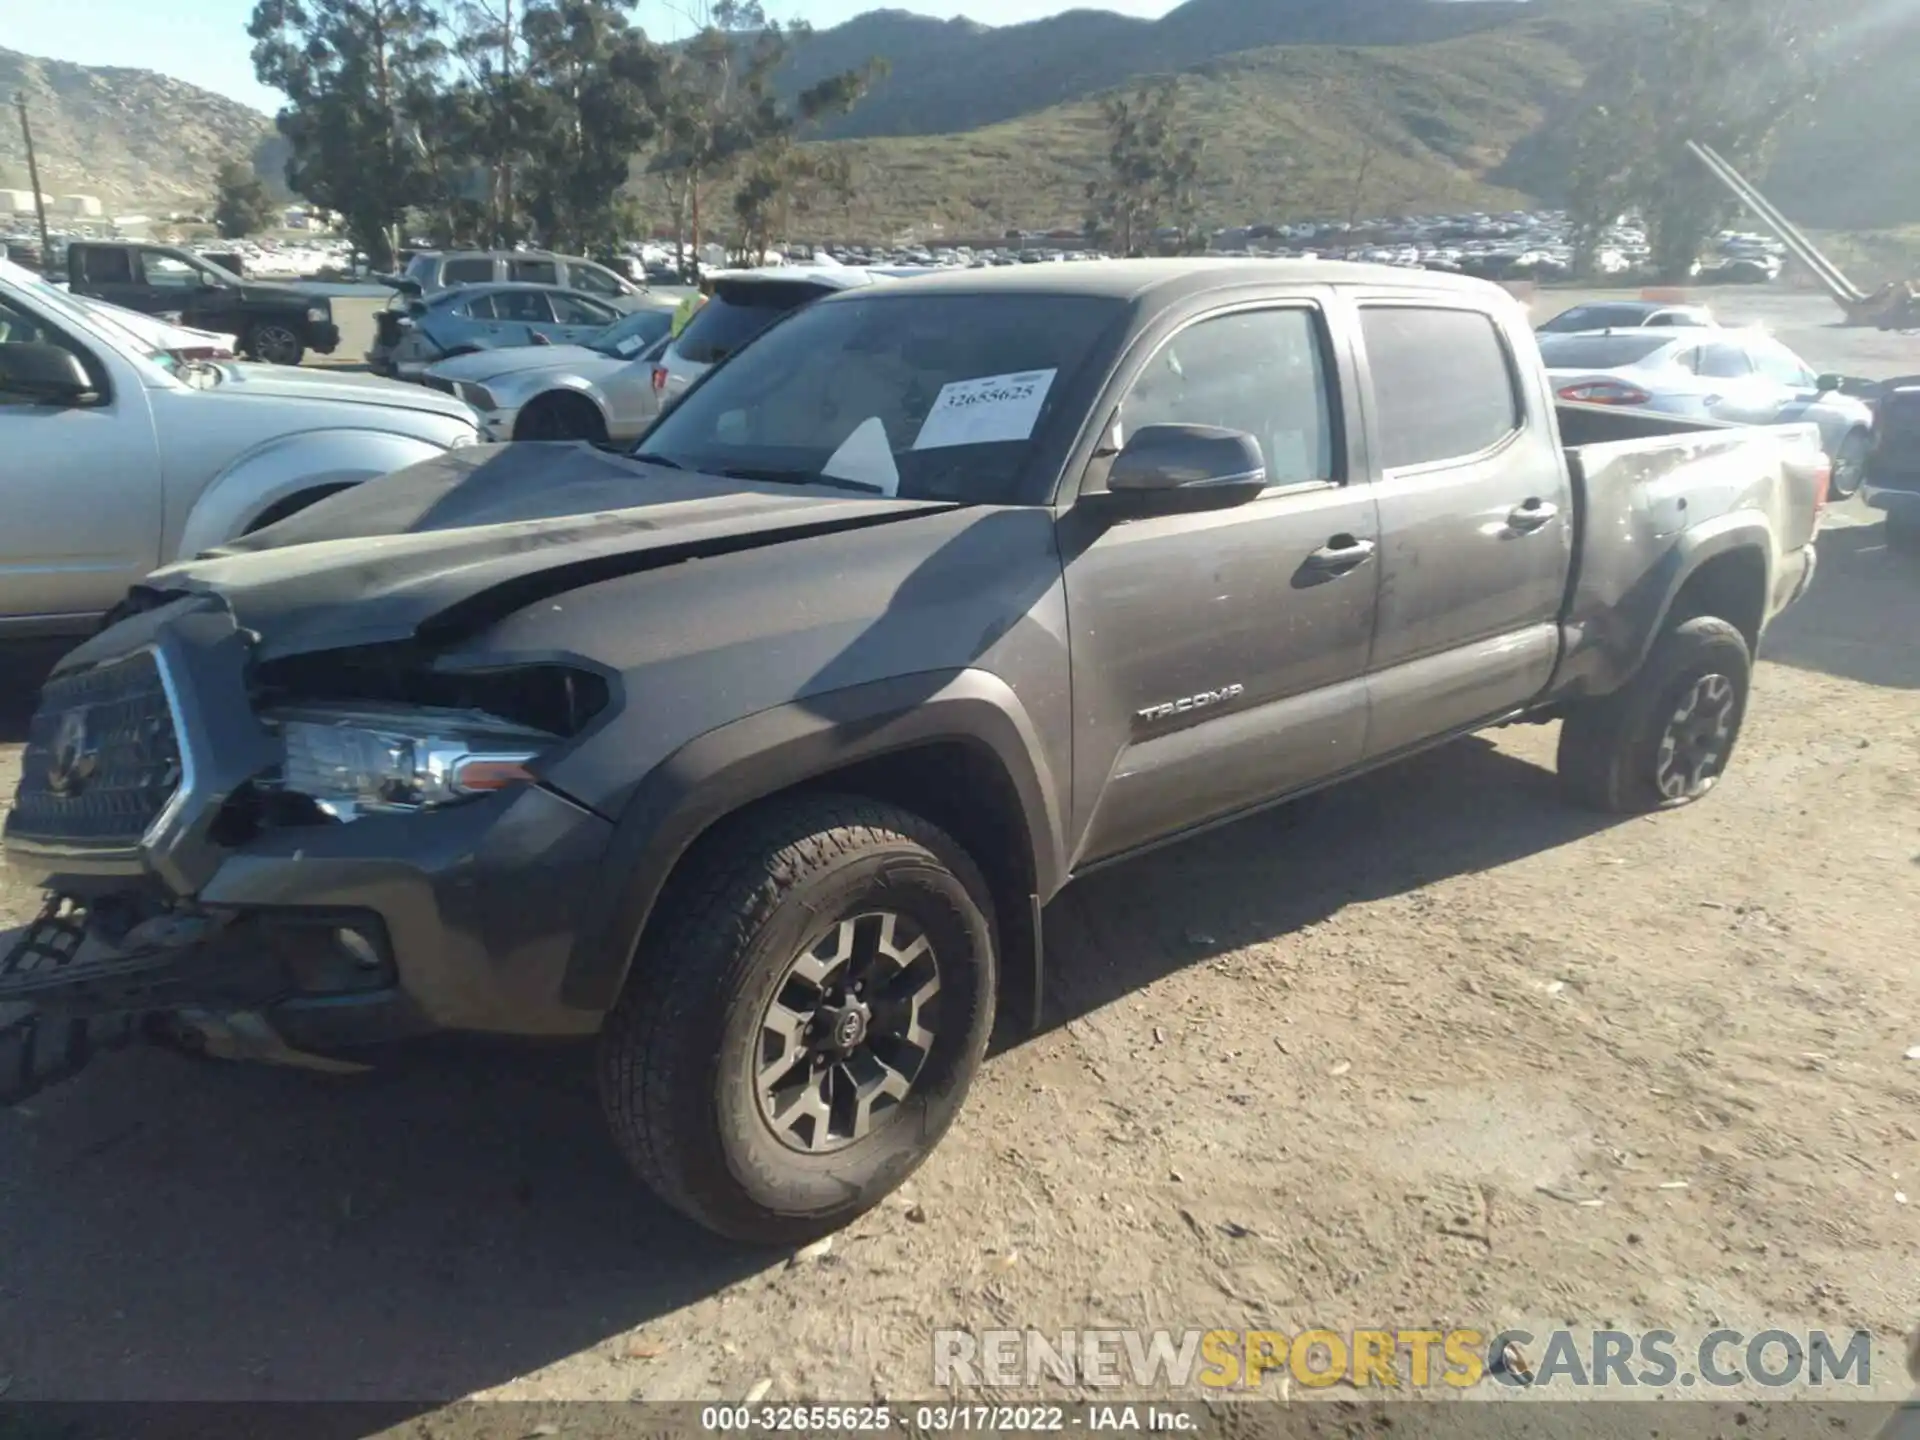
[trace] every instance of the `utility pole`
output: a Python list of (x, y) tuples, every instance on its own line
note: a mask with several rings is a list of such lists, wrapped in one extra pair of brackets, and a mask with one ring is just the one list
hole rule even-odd
[(44, 197), (41, 190), (29, 119), (26, 94), (23, 90), (16, 92), (16, 102), (26, 154), (30, 184), (32, 188), (40, 239), (40, 267), (43, 273), (48, 273), (52, 260)]

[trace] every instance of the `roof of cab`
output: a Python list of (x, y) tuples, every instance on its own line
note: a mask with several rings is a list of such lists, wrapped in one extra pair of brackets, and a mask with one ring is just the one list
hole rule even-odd
[(1148, 298), (1170, 301), (1204, 291), (1244, 286), (1307, 287), (1311, 286), (1436, 291), (1483, 297), (1493, 293), (1511, 299), (1508, 293), (1487, 281), (1443, 272), (1339, 261), (1264, 260), (1233, 258), (1163, 258), (934, 271), (888, 287), (888, 293), (1081, 295), (1133, 300)]

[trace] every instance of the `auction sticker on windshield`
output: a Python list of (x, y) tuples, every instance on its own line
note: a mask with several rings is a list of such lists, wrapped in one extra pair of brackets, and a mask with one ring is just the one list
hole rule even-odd
[(942, 387), (912, 448), (919, 451), (956, 446), (1029, 440), (1058, 370), (1049, 369), (953, 382)]

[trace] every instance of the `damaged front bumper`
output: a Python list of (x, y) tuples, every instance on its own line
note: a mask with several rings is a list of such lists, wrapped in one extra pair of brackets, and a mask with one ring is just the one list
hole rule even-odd
[(602, 817), (539, 785), (525, 784), (438, 811), (370, 815), (348, 822), (265, 825), (243, 804), (256, 780), (279, 763), (278, 739), (256, 717), (246, 681), (248, 639), (218, 602), (189, 597), (123, 621), (68, 656), (48, 682), (23, 755), (21, 796), (6, 820), (7, 863), (53, 897), (47, 910), (0, 953), (0, 1104), (74, 1070), (108, 1041), (154, 1033), (213, 1055), (339, 1068), (361, 1047), (447, 1029), (549, 1037), (593, 1033), (601, 1016), (565, 1005), (560, 995), (578, 921), (596, 884), (612, 828)]

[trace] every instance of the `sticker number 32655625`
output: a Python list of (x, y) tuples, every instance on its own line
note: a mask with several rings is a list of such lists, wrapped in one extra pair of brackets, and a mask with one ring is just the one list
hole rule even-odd
[(947, 384), (939, 393), (912, 448), (919, 450), (1029, 439), (1058, 371), (1052, 369), (985, 377)]

